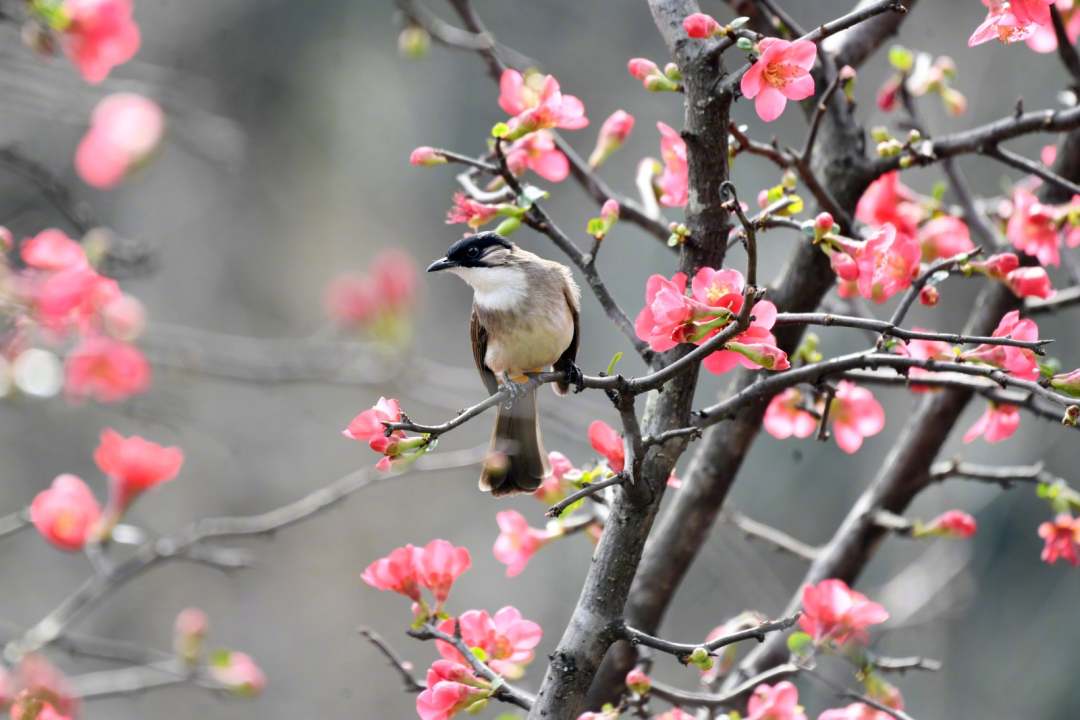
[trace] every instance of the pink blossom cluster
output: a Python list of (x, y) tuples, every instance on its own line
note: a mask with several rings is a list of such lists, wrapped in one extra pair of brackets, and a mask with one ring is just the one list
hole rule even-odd
[(1041, 554), (1041, 559), (1048, 564), (1053, 564), (1059, 559), (1063, 559), (1075, 567), (1080, 565), (1080, 518), (1076, 518), (1068, 513), (1060, 513), (1051, 521), (1043, 522), (1038, 529), (1038, 534), (1044, 541), (1044, 547)]
[(103, 512), (93, 493), (83, 480), (73, 474), (63, 474), (57, 477), (49, 488), (39, 493), (31, 504), (30, 519), (42, 537), (58, 548), (70, 551), (80, 550), (88, 541), (106, 538), (134, 501), (145, 492), (176, 477), (184, 461), (183, 451), (175, 447), (165, 447), (137, 436), (125, 437), (110, 428), (104, 431), (94, 455), (95, 462), (109, 482), (108, 502)]
[(408, 436), (404, 430), (397, 429), (389, 432), (386, 423), (397, 423), (404, 419), (398, 400), (381, 397), (375, 405), (354, 417), (342, 434), (347, 438), (368, 444), (370, 449), (382, 456), (376, 464), (376, 469), (385, 472), (407, 466), (426, 453), (429, 448), (429, 442), (427, 436)]
[(508, 68), (501, 74), (500, 85), (499, 106), (512, 117), (507, 123), (509, 130), (505, 137), (509, 140), (516, 140), (532, 132), (555, 128), (572, 130), (585, 128), (588, 124), (583, 103), (575, 96), (563, 94), (559, 83), (554, 76), (537, 73), (524, 74)]
[[(520, 611), (507, 605), (492, 616), (485, 611), (477, 610), (466, 611), (456, 618), (448, 618), (439, 625), (439, 629), (449, 635), (459, 631), (463, 640), (468, 647), (482, 649), (485, 663), (496, 672), (509, 679), (518, 679), (523, 675), (525, 666), (534, 659), (534, 650), (542, 638), (542, 629), (537, 623), (524, 619)], [(436, 641), (438, 652), (444, 659), (464, 665), (468, 662), (454, 647), (444, 641)]]
[[(695, 275), (688, 291), (686, 274), (678, 273), (669, 280), (661, 275), (651, 275), (646, 284), (646, 304), (635, 319), (636, 336), (648, 343), (654, 351), (663, 352), (683, 343), (703, 344), (732, 322), (743, 308), (745, 280), (738, 270), (701, 267)], [(724, 373), (739, 365), (753, 369), (785, 370), (790, 366), (786, 353), (777, 346), (771, 329), (776, 319), (776, 306), (765, 299), (754, 304), (750, 327), (725, 344), (724, 348), (708, 355), (703, 362), (704, 367), (713, 373)]]
[[(422, 620), (440, 612), (456, 579), (471, 566), (471, 556), (466, 548), (454, 546), (446, 540), (434, 539), (421, 549), (410, 544), (397, 548), (388, 555), (373, 562), (364, 571), (361, 577), (367, 584), (380, 590), (396, 592), (413, 600), (418, 615)], [(429, 590), (435, 601), (434, 609), (430, 609), (421, 594), (421, 588)]]
[(0, 711), (7, 709), (12, 720), (34, 719), (39, 720), (75, 720), (80, 714), (81, 704), (75, 691), (68, 679), (42, 656), (33, 654), (23, 657), (13, 672), (9, 673), (4, 667), (0, 665)]
[(334, 323), (345, 328), (362, 329), (380, 339), (391, 339), (401, 334), (401, 325), (406, 323), (416, 301), (416, 266), (411, 256), (397, 248), (381, 251), (373, 260), (366, 273), (341, 274), (328, 285), (324, 297), (324, 306), (327, 314)]
[[(8, 334), (0, 348), (0, 366), (20, 368), (22, 357), (56, 358), (51, 353), (32, 346), (68, 347), (63, 374), (63, 385), (70, 400), (91, 398), (104, 403), (118, 402), (149, 389), (151, 373), (149, 362), (132, 343), (141, 333), (145, 324), (145, 311), (137, 299), (122, 293), (116, 281), (99, 274), (91, 264), (82, 246), (58, 229), (47, 229), (22, 243), (19, 251), (25, 267), (17, 271), (8, 267), (5, 259), (0, 261), (0, 291), (6, 291), (14, 301), (6, 308), (14, 332)], [(33, 394), (52, 395), (60, 386), (46, 388), (40, 378), (38, 384), (26, 390)]]
[(100, 189), (111, 189), (117, 186), (127, 177), (149, 161), (161, 143), (165, 128), (165, 117), (161, 108), (153, 101), (133, 93), (119, 93), (107, 97), (98, 104), (91, 115), (90, 127), (78, 146), (74, 160), (77, 173), (87, 184)]
[[(870, 391), (847, 380), (843, 380), (838, 383), (832, 398), (829, 416), (831, 434), (842, 451), (852, 454), (860, 449), (865, 439), (881, 432), (886, 421), (883, 408)], [(795, 388), (789, 388), (773, 397), (766, 409), (762, 426), (771, 435), (779, 439), (786, 439), (791, 437), (806, 438), (814, 434), (824, 409), (823, 403), (820, 399)]]
[(968, 46), (972, 47), (996, 39), (1005, 44), (1028, 40), (1041, 30), (1053, 33), (1049, 7), (1054, 4), (1054, 0), (982, 0), (988, 11), (986, 18), (974, 31), (968, 41)]
[(865, 643), (868, 637), (867, 628), (885, 622), (889, 616), (888, 612), (879, 604), (870, 600), (864, 595), (851, 589), (844, 581), (837, 579), (826, 579), (815, 585), (808, 585), (803, 588), (802, 597), (803, 612), (798, 621), (801, 629), (808, 634), (816, 644), (834, 644), (841, 646), (849, 642)]
[(1060, 247), (1062, 243), (1071, 248), (1080, 247), (1080, 196), (1074, 196), (1070, 203), (1060, 206), (1043, 204), (1029, 189), (1019, 186), (1014, 189), (1011, 203), (1004, 203), (1001, 212), (1007, 217), (1006, 236), (1018, 250), (1037, 259), (1040, 264), (1046, 266), (1056, 266), (1060, 264)]

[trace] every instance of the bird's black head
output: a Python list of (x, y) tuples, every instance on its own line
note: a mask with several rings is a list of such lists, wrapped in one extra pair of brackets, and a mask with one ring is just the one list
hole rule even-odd
[(505, 257), (506, 252), (513, 250), (513, 243), (494, 232), (483, 232), (477, 234), (464, 237), (450, 246), (445, 257), (439, 259), (428, 266), (427, 271), (432, 272), (456, 267), (471, 268), (492, 267), (496, 257), (500, 258)]

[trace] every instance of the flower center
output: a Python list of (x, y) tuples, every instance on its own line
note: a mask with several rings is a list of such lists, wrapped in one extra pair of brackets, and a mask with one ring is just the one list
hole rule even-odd
[(804, 71), (799, 66), (788, 63), (772, 63), (765, 68), (763, 75), (767, 83), (776, 88), (782, 88), (791, 82)]

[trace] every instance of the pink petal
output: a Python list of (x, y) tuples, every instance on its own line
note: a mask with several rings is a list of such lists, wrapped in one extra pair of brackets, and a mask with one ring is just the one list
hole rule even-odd
[(783, 112), (786, 106), (787, 98), (776, 88), (769, 85), (765, 84), (757, 95), (755, 102), (755, 109), (760, 119), (765, 122), (771, 122), (777, 119)]

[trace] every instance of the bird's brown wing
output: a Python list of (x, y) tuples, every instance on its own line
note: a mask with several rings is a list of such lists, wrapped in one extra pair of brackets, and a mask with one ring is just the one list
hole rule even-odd
[[(574, 330), (570, 344), (554, 364), (553, 369), (557, 371), (565, 371), (575, 366), (579, 343), (580, 333), (580, 314), (576, 299), (568, 287), (564, 292), (567, 304), (573, 318)], [(569, 389), (569, 383), (561, 382), (556, 384), (556, 393), (565, 395)]]
[(474, 360), (479, 373), (486, 388), (490, 394), (494, 394), (498, 389), (498, 382), (494, 374), (485, 364), (485, 359), (487, 347), (487, 330), (483, 327), (474, 306), (471, 316), (470, 327), (470, 335)]

